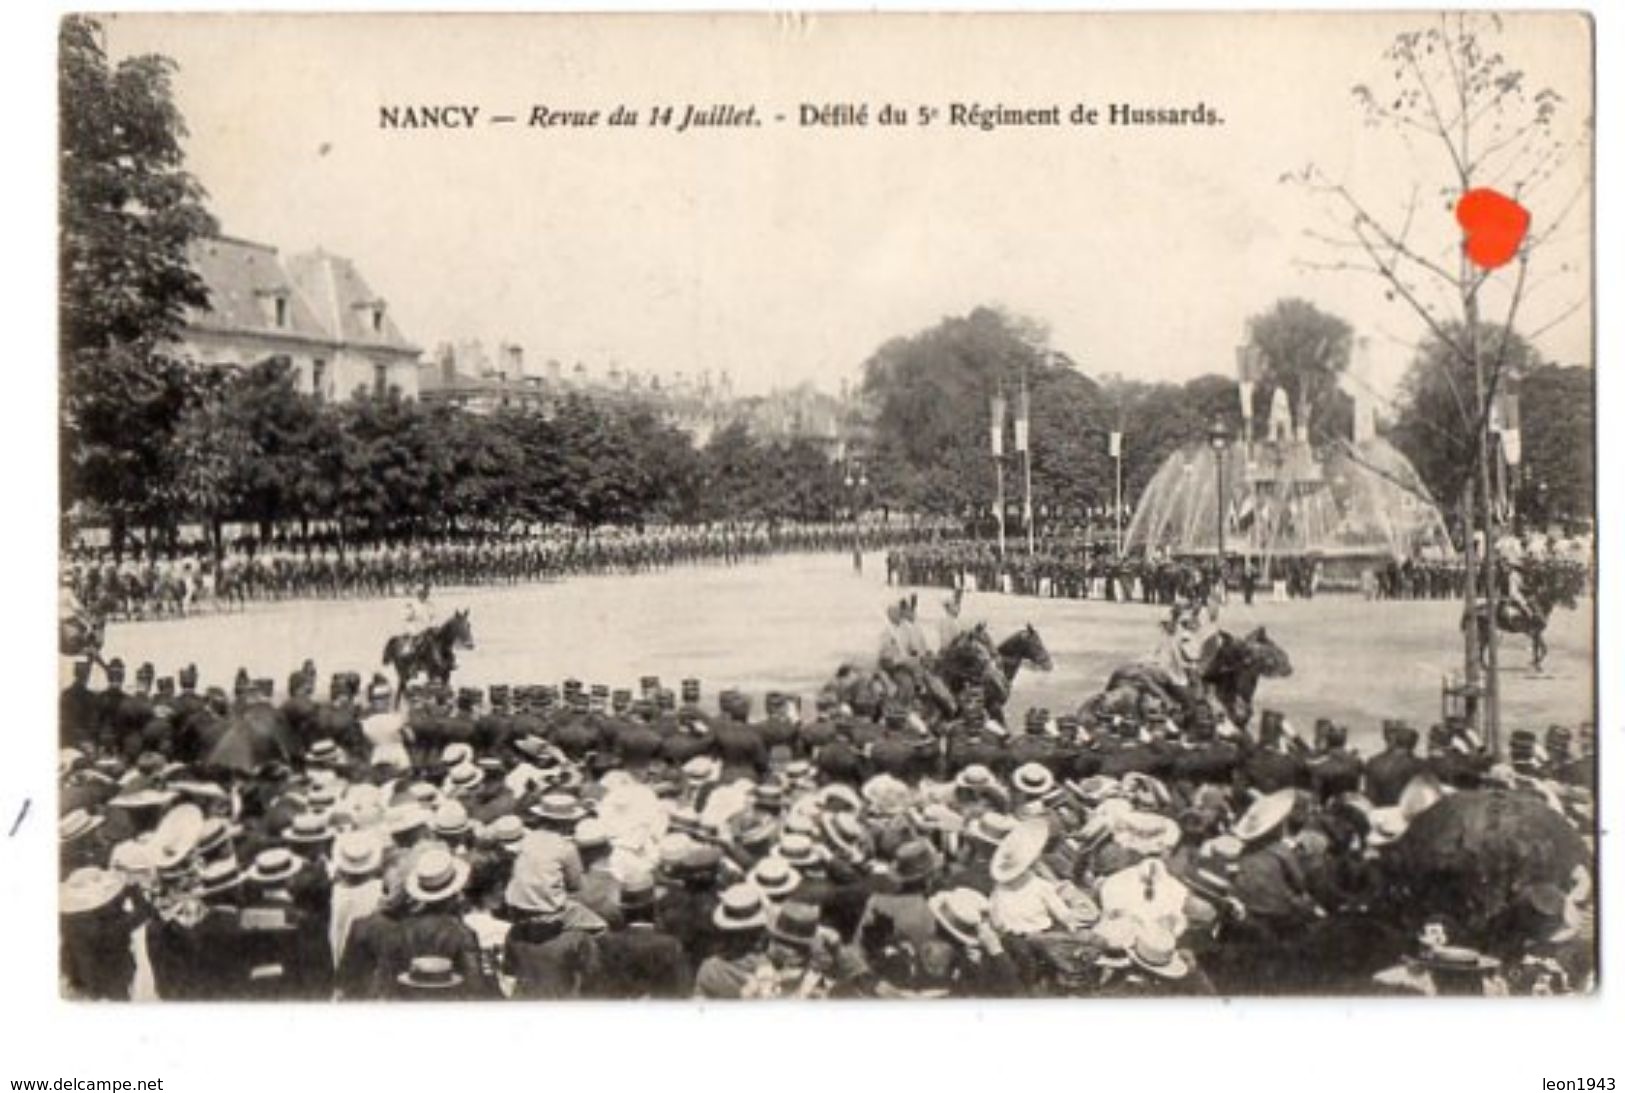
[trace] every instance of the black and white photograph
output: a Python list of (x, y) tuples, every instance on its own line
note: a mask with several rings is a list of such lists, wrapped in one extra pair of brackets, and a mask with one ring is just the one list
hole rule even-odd
[(57, 18), (56, 771), (25, 824), (55, 842), (56, 935), (57, 993), (75, 1015), (103, 1002), (446, 1003), (632, 1003), (1068, 1000), (1082, 1019), (1132, 998), (1151, 1022), (1181, 999), (1520, 999), (1536, 1013), (1599, 991), (1598, 540), (1593, 25), (1584, 13), (1408, 10), (1356, 13), (728, 14), (116, 13)]

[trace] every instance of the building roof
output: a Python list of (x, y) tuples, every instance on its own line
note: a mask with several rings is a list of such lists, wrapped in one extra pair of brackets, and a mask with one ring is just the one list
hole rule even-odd
[[(294, 281), (338, 342), (368, 348), (389, 349), (414, 354), (421, 351), (406, 339), (388, 312), (385, 301), (374, 292), (349, 259), (318, 250), (288, 257), (287, 266)], [(380, 319), (375, 328), (372, 318), (373, 308), (381, 309)]]
[[(349, 259), (319, 250), (283, 258), (275, 247), (226, 236), (197, 239), (189, 247), (189, 261), (208, 289), (209, 306), (190, 310), (186, 325), (196, 331), (309, 341), (336, 347), (385, 350), (413, 357), (421, 351), (404, 337), (381, 298), (374, 293)], [(281, 324), (276, 323), (275, 299), (286, 301)], [(373, 308), (382, 310), (375, 330)]]
[[(209, 307), (189, 311), (188, 326), (221, 333), (246, 333), (324, 341), (331, 340), (330, 334), (292, 282), (274, 247), (223, 236), (195, 240), (189, 248), (190, 263), (208, 288)], [(288, 300), (284, 325), (278, 327), (265, 300), (279, 295)]]

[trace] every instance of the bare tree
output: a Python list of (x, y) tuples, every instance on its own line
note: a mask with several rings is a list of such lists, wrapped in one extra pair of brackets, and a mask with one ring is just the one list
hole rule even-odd
[[(1491, 503), (1491, 408), (1501, 381), (1509, 336), (1526, 304), (1548, 280), (1530, 277), (1538, 258), (1569, 229), (1576, 210), (1586, 211), (1590, 185), (1590, 118), (1576, 124), (1564, 114), (1562, 97), (1548, 86), (1536, 90), (1496, 47), (1505, 32), (1501, 18), (1493, 14), (1448, 13), (1424, 28), (1399, 34), (1382, 56), (1390, 71), (1380, 84), (1359, 84), (1352, 90), (1369, 126), (1389, 130), (1420, 160), (1418, 179), (1437, 171), (1432, 183), (1411, 180), (1394, 203), (1391, 194), (1362, 194), (1313, 163), (1282, 178), (1311, 192), (1327, 224), (1305, 230), (1317, 254), (1301, 262), (1308, 268), (1373, 276), (1391, 301), (1401, 301), (1474, 379), (1472, 390), (1461, 390), (1450, 380), (1456, 410), (1473, 441), (1477, 468), (1455, 502), (1465, 527), (1466, 615), (1485, 609), (1493, 621), (1498, 610), (1494, 512)], [(1465, 194), (1491, 188), (1531, 211), (1531, 227), (1507, 263), (1485, 269), (1470, 259), (1452, 213)], [(1463, 626), (1467, 681), (1482, 684), (1484, 725), (1490, 746), (1499, 746), (1498, 639), (1494, 625), (1481, 657), (1474, 626)], [(1524, 336), (1532, 338), (1586, 308), (1590, 297), (1581, 295)], [(1482, 531), (1481, 548), (1471, 529)]]

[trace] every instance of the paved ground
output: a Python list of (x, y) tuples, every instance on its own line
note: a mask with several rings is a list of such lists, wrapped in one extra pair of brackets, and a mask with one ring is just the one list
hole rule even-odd
[[(709, 697), (726, 684), (760, 693), (770, 686), (810, 696), (842, 659), (872, 656), (889, 596), (881, 557), (871, 556), (860, 579), (845, 555), (779, 557), (737, 567), (687, 568), (634, 577), (588, 577), (550, 584), (439, 592), (440, 607), (471, 607), (477, 648), (462, 655), (458, 683), (555, 681), (569, 675), (634, 688), (640, 674), (655, 673), (672, 686), (686, 674), (701, 677)], [(1237, 631), (1262, 623), (1293, 657), (1296, 673), (1288, 680), (1264, 682), (1259, 699), (1306, 726), (1318, 715), (1344, 720), (1364, 749), (1371, 750), (1380, 717), (1403, 716), (1425, 725), (1438, 716), (1441, 677), (1461, 668), (1454, 603), (1371, 603), (1338, 595), (1307, 602), (1229, 607), (1221, 624)], [(165, 672), (195, 661), (205, 681), (228, 683), (239, 665), (282, 682), (307, 655), (314, 658), (323, 676), (345, 668), (370, 673), (402, 610), (396, 600), (257, 605), (242, 613), (110, 626), (107, 648), (132, 666), (149, 658)], [(1014, 707), (1070, 708), (1098, 688), (1115, 665), (1144, 655), (1154, 643), (1158, 609), (1139, 606), (975, 595), (968, 600), (967, 617), (986, 618), (998, 638), (1029, 621), (1039, 629), (1056, 661), (1053, 673), (1024, 675), (1017, 683)], [(1574, 722), (1593, 717), (1590, 603), (1577, 612), (1560, 611), (1548, 635), (1552, 650), (1545, 674), (1528, 672), (1527, 642), (1514, 638), (1504, 679), (1507, 724)], [(921, 615), (932, 629), (940, 611), (938, 590), (920, 589)]]

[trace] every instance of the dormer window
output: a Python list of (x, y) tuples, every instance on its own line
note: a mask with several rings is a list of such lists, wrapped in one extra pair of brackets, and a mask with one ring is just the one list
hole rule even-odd
[(289, 320), (289, 299), (286, 293), (273, 290), (260, 294), (260, 303), (264, 320), (271, 328), (279, 330), (287, 329)]

